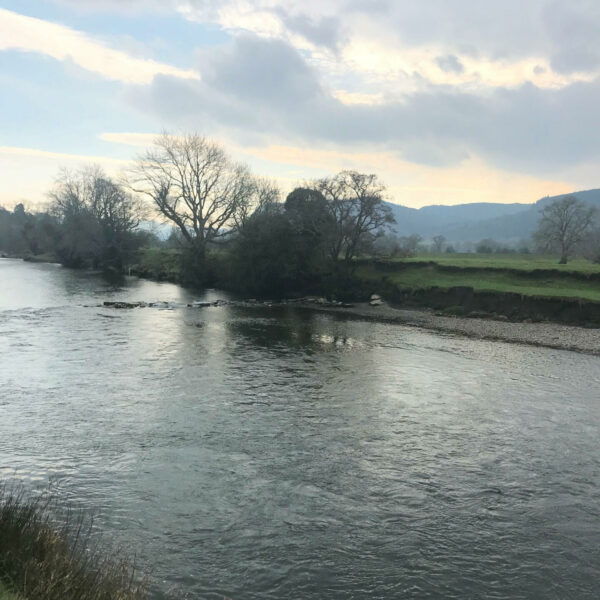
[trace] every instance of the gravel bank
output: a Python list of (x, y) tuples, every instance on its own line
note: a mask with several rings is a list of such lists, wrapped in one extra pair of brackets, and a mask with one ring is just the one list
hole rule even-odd
[(528, 323), (499, 321), (487, 319), (438, 316), (431, 312), (393, 308), (387, 304), (373, 307), (366, 303), (360, 303), (351, 308), (332, 308), (309, 304), (299, 304), (295, 306), (318, 311), (341, 314), (380, 321), (392, 322), (478, 338), (547, 347), (600, 355), (600, 328), (587, 328), (551, 323)]

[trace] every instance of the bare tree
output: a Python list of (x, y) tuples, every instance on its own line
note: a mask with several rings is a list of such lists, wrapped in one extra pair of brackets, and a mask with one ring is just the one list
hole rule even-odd
[(347, 266), (357, 255), (362, 245), (383, 234), (387, 226), (394, 222), (391, 212), (383, 201), (385, 186), (380, 182), (375, 174), (364, 174), (353, 171), (342, 171), (333, 177), (319, 180), (314, 183), (314, 188), (321, 192), (326, 199), (335, 225), (335, 233), (331, 236), (330, 253), (331, 259), (336, 263), (341, 255)]
[(91, 260), (94, 264), (112, 262), (120, 265), (123, 255), (131, 244), (131, 236), (138, 226), (143, 215), (143, 210), (139, 202), (105, 174), (101, 168), (96, 165), (89, 165), (76, 172), (63, 170), (50, 193), (50, 211), (62, 224), (63, 237), (61, 249), (66, 263), (76, 265)]
[(197, 134), (174, 136), (165, 133), (156, 139), (152, 148), (139, 158), (130, 176), (130, 185), (133, 190), (150, 198), (159, 212), (178, 227), (184, 239), (203, 259), (208, 244), (228, 235), (248, 216), (252, 202), (265, 202), (265, 196), (274, 197), (275, 192), (253, 178), (246, 167), (231, 160), (221, 146)]
[(445, 236), (441, 235), (437, 235), (432, 238), (433, 244), (433, 248), (434, 252), (438, 253), (442, 253), (446, 240)]
[(233, 213), (233, 219), (236, 229), (241, 229), (247, 222), (249, 217), (256, 211), (262, 211), (267, 210), (271, 207), (280, 203), (281, 197), (281, 192), (277, 184), (273, 181), (267, 178), (254, 177), (248, 189), (248, 197), (245, 202), (241, 203), (237, 210)]
[(353, 216), (354, 207), (352, 202), (348, 201), (347, 194), (346, 182), (342, 172), (336, 176), (327, 178), (323, 178), (313, 183), (313, 187), (323, 194), (328, 203), (329, 210), (333, 218), (334, 229), (329, 246), (329, 252), (332, 262), (336, 265), (347, 241), (347, 236)]
[(88, 211), (99, 223), (117, 233), (134, 231), (138, 226), (143, 212), (143, 208), (138, 201), (129, 194), (118, 184), (108, 177), (98, 165), (89, 165), (76, 172), (63, 170), (58, 177), (54, 188), (49, 194), (51, 205), (51, 211), (59, 217), (75, 212)]
[(400, 242), (404, 255), (408, 257), (413, 256), (417, 253), (419, 246), (423, 239), (421, 235), (417, 234), (412, 234), (409, 236), (404, 236), (400, 238)]
[(559, 250), (560, 254), (559, 264), (566, 264), (576, 246), (583, 238), (592, 225), (596, 210), (571, 195), (558, 200), (544, 207), (541, 212), (541, 217), (538, 229), (534, 235), (537, 245), (547, 251)]

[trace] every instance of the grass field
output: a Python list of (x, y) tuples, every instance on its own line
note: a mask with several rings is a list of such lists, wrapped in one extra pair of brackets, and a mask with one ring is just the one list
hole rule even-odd
[[(458, 272), (440, 270), (434, 265), (415, 265), (401, 270), (386, 272), (366, 265), (360, 266), (357, 270), (357, 275), (362, 279), (375, 282), (384, 276), (399, 289), (420, 289), (432, 287), (449, 288), (459, 286), (467, 286), (479, 291), (514, 292), (522, 295), (579, 298), (600, 302), (600, 282), (565, 276), (555, 277), (550, 276), (542, 277), (527, 276), (525, 268), (523, 275), (503, 271), (477, 264), (470, 265), (478, 270)], [(495, 268), (515, 268), (513, 267), (499, 267)]]
[(566, 272), (574, 272), (593, 273), (600, 272), (600, 264), (594, 263), (584, 259), (573, 259), (565, 265), (560, 265), (556, 257), (534, 255), (529, 254), (449, 254), (421, 254), (411, 258), (403, 259), (391, 259), (391, 262), (421, 262), (432, 261), (443, 266), (450, 266), (494, 269), (514, 269), (525, 270), (548, 269)]

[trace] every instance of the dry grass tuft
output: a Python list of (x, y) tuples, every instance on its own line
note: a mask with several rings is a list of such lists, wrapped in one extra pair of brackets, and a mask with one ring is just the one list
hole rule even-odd
[[(145, 597), (142, 585), (135, 579), (133, 566), (126, 562), (109, 558), (90, 540), (91, 520), (69, 511), (60, 519), (55, 518), (59, 512), (55, 502), (50, 499), (29, 497), (24, 491), (0, 487), (0, 583), (0, 597), (9, 590), (19, 598), (30, 600), (137, 600)], [(2, 583), (7, 591), (1, 591)]]

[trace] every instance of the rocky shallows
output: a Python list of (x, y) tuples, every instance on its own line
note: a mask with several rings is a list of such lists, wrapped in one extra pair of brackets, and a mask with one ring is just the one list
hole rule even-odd
[(189, 303), (158, 301), (154, 302), (138, 301), (133, 302), (121, 301), (104, 301), (100, 306), (107, 308), (122, 309), (149, 308), (169, 309), (186, 308), (201, 308), (231, 306), (247, 307), (252, 306), (263, 306), (268, 307), (292, 304), (301, 305), (309, 305), (327, 308), (351, 308), (355, 306), (354, 304), (332, 300), (328, 300), (323, 297), (304, 297), (304, 298), (277, 300), (278, 301), (268, 300), (247, 299), (243, 300), (230, 300), (218, 299), (214, 301), (196, 301)]
[(107, 301), (99, 306), (116, 309), (133, 309), (146, 308), (167, 309), (190, 308), (199, 309), (230, 306), (252, 308), (261, 308), (291, 306), (301, 309), (343, 315), (347, 317), (399, 324), (480, 339), (485, 339), (562, 349), (596, 355), (600, 355), (600, 328), (575, 326), (549, 322), (511, 322), (501, 315), (496, 318), (481, 318), (475, 314), (470, 317), (449, 316), (429, 310), (405, 309), (390, 306), (380, 295), (372, 294), (367, 302), (353, 304), (328, 300), (322, 297), (308, 297), (278, 301), (250, 299), (236, 300), (197, 301), (190, 303), (162, 302), (137, 302)]

